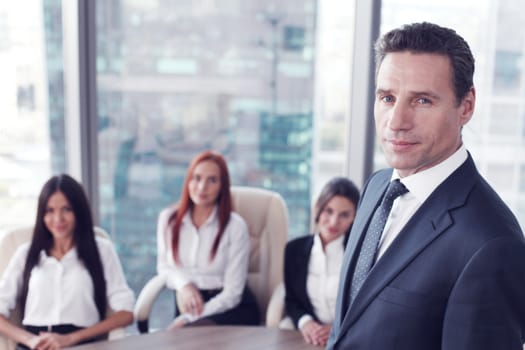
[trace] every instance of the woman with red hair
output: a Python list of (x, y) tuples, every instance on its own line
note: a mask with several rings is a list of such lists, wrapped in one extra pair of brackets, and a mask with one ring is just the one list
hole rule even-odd
[(177, 292), (177, 316), (169, 328), (174, 329), (190, 324), (217, 324), (226, 325), (249, 324), (256, 325), (260, 323), (259, 310), (254, 296), (246, 285), (248, 268), (249, 246), (249, 236), (247, 226), (243, 219), (233, 211), (228, 168), (224, 159), (220, 154), (210, 151), (205, 151), (196, 156), (192, 161), (187, 172), (179, 202), (163, 210), (159, 216), (157, 230), (157, 242), (158, 250), (157, 267), (158, 273), (166, 276), (167, 286)]

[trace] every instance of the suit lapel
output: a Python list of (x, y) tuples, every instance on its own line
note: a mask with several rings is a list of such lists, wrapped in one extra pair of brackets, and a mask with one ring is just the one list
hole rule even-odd
[(338, 296), (335, 315), (336, 325), (342, 323), (344, 314), (347, 310), (342, 305), (348, 305), (349, 289), (352, 278), (350, 268), (352, 263), (359, 252), (358, 249), (372, 215), (389, 183), (391, 177), (392, 171), (383, 171), (371, 178), (370, 182), (365, 187), (365, 192), (368, 199), (360, 203), (349, 237), (345, 250), (344, 258), (341, 271), (340, 282), (338, 292)]
[[(420, 252), (428, 246), (448, 228), (454, 223), (449, 211), (463, 205), (472, 188), (475, 181), (479, 176), (470, 155), (466, 162), (442, 183), (421, 206), (405, 226), (389, 248), (373, 267), (351, 306), (344, 316), (339, 334), (341, 338), (351, 326), (357, 320), (367, 307), (377, 296), (406, 266), (412, 262)], [(348, 282), (346, 276), (344, 293), (349, 295)], [(377, 192), (383, 193), (386, 185), (377, 187)], [(364, 225), (360, 230), (360, 236), (364, 234)], [(373, 211), (367, 211), (367, 217), (371, 216)], [(372, 201), (377, 205), (379, 199)], [(359, 253), (354, 251), (352, 255)]]
[[(296, 262), (295, 266), (297, 272), (296, 277), (299, 283), (297, 285), (306, 287), (306, 281), (308, 273), (308, 269), (311, 251), (313, 244), (314, 240), (314, 236), (312, 235), (305, 239), (303, 243), (300, 247), (297, 252), (298, 253), (296, 257), (294, 257), (294, 261)], [(306, 288), (303, 289), (300, 289), (304, 292), (304, 296), (307, 300)]]

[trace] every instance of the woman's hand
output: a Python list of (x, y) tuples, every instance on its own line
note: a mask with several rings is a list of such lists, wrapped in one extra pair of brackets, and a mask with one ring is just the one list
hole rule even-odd
[(178, 316), (180, 317), (176, 317), (174, 320), (167, 328), (168, 331), (173, 331), (180, 328), (184, 327), (188, 322), (187, 321), (184, 317)]
[(37, 336), (33, 337), (27, 344), (31, 349), (40, 350), (56, 350), (61, 349), (65, 347), (71, 346), (75, 343), (71, 335), (63, 335), (55, 333), (42, 332)]
[(180, 300), (178, 303), (179, 308), (182, 313), (188, 313), (194, 316), (200, 315), (203, 311), (204, 303), (202, 296), (199, 290), (193, 283), (189, 283), (182, 288), (178, 294), (180, 296)]
[(306, 343), (319, 346), (326, 346), (331, 329), (331, 325), (326, 325), (320, 324), (314, 321), (315, 320), (310, 320), (301, 328), (301, 332)]
[(25, 343), (26, 346), (31, 349), (38, 349), (38, 347), (41, 341), (41, 337), (36, 335), (35, 335), (30, 338)]

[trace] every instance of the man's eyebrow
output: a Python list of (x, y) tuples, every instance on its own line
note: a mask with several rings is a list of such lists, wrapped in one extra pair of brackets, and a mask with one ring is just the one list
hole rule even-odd
[[(429, 97), (435, 99), (441, 99), (440, 95), (437, 94), (431, 91), (428, 91), (424, 90), (422, 91), (409, 91), (410, 96), (417, 97)], [(392, 90), (388, 89), (385, 89), (377, 88), (375, 92), (376, 95), (385, 95), (392, 94)]]
[(390, 94), (391, 92), (391, 90), (378, 88), (379, 89), (376, 89), (375, 93), (378, 94)]
[(412, 96), (417, 97), (428, 97), (439, 100), (440, 99), (441, 99), (440, 95), (430, 91), (411, 91), (409, 92)]

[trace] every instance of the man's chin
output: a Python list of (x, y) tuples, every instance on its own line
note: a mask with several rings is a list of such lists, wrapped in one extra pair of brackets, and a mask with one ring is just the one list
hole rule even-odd
[(386, 157), (386, 161), (389, 166), (399, 171), (400, 172), (410, 172), (414, 167), (414, 158), (407, 155), (406, 155), (401, 156), (397, 155), (395, 156)]

